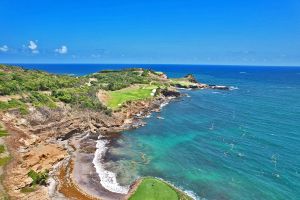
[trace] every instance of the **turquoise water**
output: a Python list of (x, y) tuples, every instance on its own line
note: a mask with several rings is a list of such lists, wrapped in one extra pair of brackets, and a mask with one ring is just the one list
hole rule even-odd
[[(125, 67), (140, 66), (166, 72), (170, 77), (179, 77), (189, 73), (195, 74), (200, 81), (205, 83), (225, 85), (237, 87), (239, 89), (228, 91), (205, 90), (181, 91), (191, 96), (182, 98), (171, 103), (162, 109), (161, 113), (153, 114), (151, 118), (145, 120), (149, 125), (135, 130), (125, 132), (111, 142), (111, 147), (105, 158), (106, 162), (105, 167), (117, 174), (118, 181), (125, 186), (139, 176), (153, 176), (162, 178), (187, 191), (191, 191), (200, 199), (232, 199), (236, 200), (261, 199), (267, 200), (284, 199), (300, 199), (300, 68), (207, 66), (157, 65), (86, 65), (82, 64), (72, 65), (39, 65), (27, 64), (26, 67), (42, 69), (56, 73), (85, 74), (108, 68), (112, 69)], [(164, 120), (157, 119), (156, 115), (164, 116)]]
[[(202, 90), (192, 91), (181, 91), (191, 96), (182, 98), (164, 107), (159, 115), (166, 119), (162, 120), (156, 118), (157, 114), (146, 120), (147, 126), (134, 130), (125, 132), (112, 143), (113, 148), (108, 152), (107, 159), (111, 160), (105, 166), (117, 173), (119, 181), (124, 185), (140, 176), (153, 176), (162, 178), (183, 189), (194, 193), (198, 198), (213, 199), (300, 199), (300, 80), (300, 69), (280, 70), (231, 68), (223, 70), (203, 72), (195, 75), (202, 81), (210, 83), (223, 84), (237, 87), (238, 89), (230, 91)], [(183, 76), (185, 72), (169, 72), (170, 76)]]

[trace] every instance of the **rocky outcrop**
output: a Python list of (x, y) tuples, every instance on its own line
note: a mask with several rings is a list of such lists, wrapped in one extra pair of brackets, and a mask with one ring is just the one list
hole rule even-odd
[(189, 74), (188, 74), (183, 78), (186, 78), (189, 82), (194, 83), (198, 83), (198, 82), (194, 76), (195, 75)]
[(161, 91), (160, 91), (163, 96), (168, 97), (180, 97), (181, 94), (179, 94), (181, 93), (175, 90), (162, 89)]

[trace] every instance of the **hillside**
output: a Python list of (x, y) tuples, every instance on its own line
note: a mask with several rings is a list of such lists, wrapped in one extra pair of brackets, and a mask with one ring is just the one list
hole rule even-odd
[[(2, 149), (6, 152), (2, 168), (6, 165), (3, 184), (6, 189), (7, 195), (13, 199), (50, 199), (49, 195), (58, 199), (62, 193), (67, 198), (76, 198), (80, 196), (89, 199), (91, 192), (95, 197), (100, 197), (106, 199), (125, 198), (125, 195), (108, 192), (100, 183), (99, 177), (93, 166), (93, 160), (97, 138), (101, 135), (109, 140), (110, 134), (144, 125), (143, 118), (154, 111), (159, 112), (161, 105), (181, 95), (177, 90), (178, 87), (189, 88), (202, 88), (208, 86), (194, 82), (188, 77), (180, 79), (168, 79), (165, 74), (146, 69), (136, 68), (120, 70), (106, 70), (83, 76), (59, 75), (36, 70), (28, 70), (21, 67), (0, 65), (0, 119), (6, 129), (3, 135), (3, 145)], [(90, 187), (81, 186), (83, 180), (98, 180), (98, 183), (90, 183)], [(49, 192), (52, 183), (58, 185), (57, 189)], [(176, 194), (172, 188), (162, 192)], [(89, 169), (89, 175), (94, 178), (87, 177), (87, 172), (83, 169)], [(62, 169), (68, 169), (65, 173)], [(98, 189), (93, 191), (94, 186)]]

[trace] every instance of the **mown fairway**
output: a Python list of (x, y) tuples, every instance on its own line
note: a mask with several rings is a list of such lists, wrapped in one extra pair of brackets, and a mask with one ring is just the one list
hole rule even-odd
[(153, 89), (154, 89), (158, 86), (144, 85), (140, 85), (132, 87), (121, 89), (122, 90), (110, 91), (108, 94), (107, 106), (112, 109), (116, 109), (122, 105), (124, 103), (130, 101), (142, 100), (147, 99), (152, 97), (151, 94)]

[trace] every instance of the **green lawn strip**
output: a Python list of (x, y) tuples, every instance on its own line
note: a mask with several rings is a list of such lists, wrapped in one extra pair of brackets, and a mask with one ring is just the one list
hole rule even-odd
[(165, 182), (155, 178), (147, 177), (148, 178), (143, 178), (142, 182), (140, 184), (137, 189), (134, 193), (129, 199), (130, 200), (191, 200), (191, 198), (187, 196), (187, 195)]
[(151, 97), (152, 90), (157, 88), (157, 86), (151, 85), (140, 85), (136, 87), (131, 87), (119, 90), (113, 91), (108, 92), (109, 98), (107, 102), (107, 106), (112, 109), (116, 109), (126, 102), (131, 101), (142, 100), (151, 98), (152, 96)]
[(193, 83), (184, 78), (171, 78), (173, 79), (169, 79), (171, 80), (171, 84), (174, 85), (178, 84), (182, 86), (189, 87), (187, 86), (195, 85), (195, 83)]

